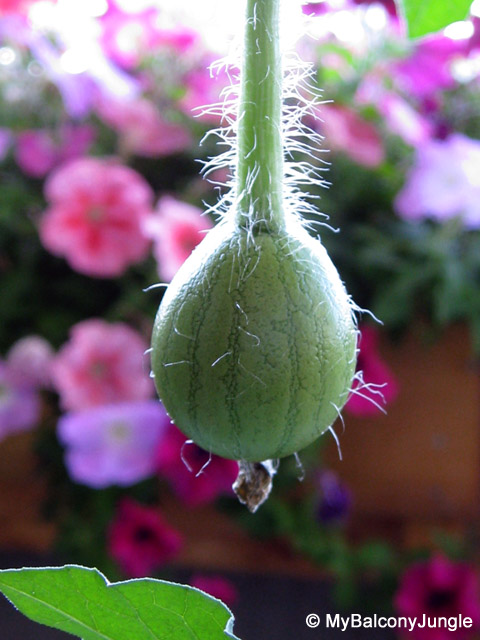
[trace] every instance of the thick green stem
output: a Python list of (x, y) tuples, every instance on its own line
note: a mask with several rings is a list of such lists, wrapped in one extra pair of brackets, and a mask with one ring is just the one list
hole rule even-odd
[(279, 37), (279, 10), (280, 0), (247, 0), (247, 10), (238, 120), (238, 137), (236, 222), (239, 227), (248, 228), (259, 227), (271, 232), (284, 227), (283, 190), (284, 167), (283, 162), (282, 103), (282, 82), (283, 78)]

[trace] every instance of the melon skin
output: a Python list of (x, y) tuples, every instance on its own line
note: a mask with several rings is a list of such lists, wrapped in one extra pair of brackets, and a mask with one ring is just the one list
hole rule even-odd
[(321, 243), (310, 236), (297, 220), (292, 220), (284, 231), (253, 234), (225, 221), (213, 228), (180, 269), (167, 289), (156, 316), (152, 339), (152, 368), (157, 391), (168, 413), (179, 429), (202, 448), (225, 458), (255, 462), (287, 456), (309, 445), (331, 426), (347, 399), (355, 371), (357, 332), (351, 303), (335, 268)]

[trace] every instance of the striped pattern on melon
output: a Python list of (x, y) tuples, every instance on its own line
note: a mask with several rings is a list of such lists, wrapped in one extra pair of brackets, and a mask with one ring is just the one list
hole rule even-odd
[(284, 457), (309, 445), (332, 424), (346, 400), (355, 371), (357, 333), (350, 302), (336, 270), (322, 245), (314, 239), (292, 217), (288, 229), (275, 233), (254, 235), (225, 221), (212, 230), (181, 268), (168, 288), (156, 317), (152, 341), (152, 366), (159, 395), (172, 419), (182, 432), (208, 451), (230, 459), (253, 461)]

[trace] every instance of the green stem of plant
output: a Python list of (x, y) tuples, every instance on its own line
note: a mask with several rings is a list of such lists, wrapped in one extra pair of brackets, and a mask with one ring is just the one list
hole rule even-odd
[(247, 0), (247, 7), (238, 122), (238, 138), (236, 224), (241, 228), (262, 230), (274, 232), (284, 226), (283, 189), (284, 169), (282, 119), (282, 92), (283, 76), (279, 37), (279, 10), (280, 0)]

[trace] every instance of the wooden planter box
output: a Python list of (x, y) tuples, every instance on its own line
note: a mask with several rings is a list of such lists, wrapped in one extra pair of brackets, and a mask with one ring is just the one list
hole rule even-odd
[[(381, 343), (381, 351), (399, 381), (400, 393), (396, 401), (388, 407), (388, 414), (369, 419), (359, 419), (346, 415), (346, 432), (341, 435), (341, 425), (337, 425), (343, 456), (341, 463), (333, 441), (328, 453), (328, 462), (352, 488), (354, 496), (353, 537), (375, 534), (409, 546), (431, 540), (431, 530), (440, 527), (463, 531), (479, 517), (480, 452), (480, 407), (477, 369), (471, 356), (468, 334), (463, 327), (450, 329), (436, 344), (426, 344), (418, 330), (398, 344)], [(165, 506), (167, 519), (186, 533), (185, 550), (180, 560), (184, 565), (217, 568), (279, 570), (304, 574), (318, 572), (309, 563), (288, 552), (287, 547), (277, 543), (253, 541), (228, 518), (210, 507), (188, 511), (173, 500)], [(35, 461), (32, 451), (32, 433), (9, 438), (0, 443), (0, 548), (45, 552), (52, 544), (55, 532), (53, 526), (42, 521), (39, 510), (46, 490), (35, 469)]]
[(423, 542), (437, 526), (463, 530), (478, 519), (480, 511), (480, 403), (478, 365), (472, 358), (469, 335), (465, 327), (452, 327), (436, 343), (428, 344), (420, 327), (397, 344), (391, 344), (384, 339), (380, 346), (382, 355), (394, 372), (400, 387), (398, 398), (387, 408), (387, 414), (363, 420), (345, 414), (345, 433), (340, 436), (343, 462), (339, 461), (336, 446), (329, 447), (328, 461), (352, 488), (354, 495), (354, 513), (353, 528), (358, 532), (369, 529), (372, 533), (390, 530), (393, 537), (408, 544)]

